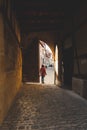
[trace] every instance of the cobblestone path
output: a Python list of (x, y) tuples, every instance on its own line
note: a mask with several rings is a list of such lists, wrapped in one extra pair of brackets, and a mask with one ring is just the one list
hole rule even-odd
[(74, 92), (64, 89), (51, 85), (32, 84), (25, 84), (20, 90), (7, 116), (2, 125), (1, 127), (0, 125), (0, 130), (87, 130), (87, 101), (74, 93)]

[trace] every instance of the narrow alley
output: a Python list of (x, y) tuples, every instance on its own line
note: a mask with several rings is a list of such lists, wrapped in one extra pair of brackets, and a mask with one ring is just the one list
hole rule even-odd
[[(44, 79), (45, 79), (45, 84), (54, 84), (54, 67), (47, 67), (46, 70), (47, 74)], [(41, 81), (40, 80), (40, 82), (41, 82)]]
[(0, 125), (0, 130), (87, 130), (87, 100), (83, 99), (83, 98), (76, 94), (72, 91), (65, 89), (59, 88), (59, 87), (54, 85), (38, 84), (39, 83), (35, 84), (31, 83), (29, 84), (24, 84), (21, 88), (15, 99), (15, 100), (7, 116), (2, 125), (1, 127)]

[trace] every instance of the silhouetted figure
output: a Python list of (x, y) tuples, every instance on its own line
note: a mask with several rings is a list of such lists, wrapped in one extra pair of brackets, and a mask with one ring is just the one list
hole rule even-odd
[(44, 83), (44, 79), (45, 75), (47, 75), (45, 66), (43, 64), (40, 69), (41, 82)]

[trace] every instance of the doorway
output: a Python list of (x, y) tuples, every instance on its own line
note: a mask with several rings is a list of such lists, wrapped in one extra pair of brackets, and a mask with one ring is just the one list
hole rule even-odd
[[(40, 56), (39, 55), (40, 63), (40, 68), (42, 64), (45, 66), (47, 74), (45, 77), (45, 84), (54, 84), (54, 60), (52, 51), (48, 45), (46, 45), (48, 44), (40, 40), (39, 48)], [(40, 84), (41, 82), (41, 76), (40, 78)]]

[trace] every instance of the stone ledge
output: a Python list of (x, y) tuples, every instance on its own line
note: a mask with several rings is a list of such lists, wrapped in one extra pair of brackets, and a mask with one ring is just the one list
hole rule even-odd
[(87, 100), (87, 80), (86, 79), (76, 78), (78, 77), (73, 77), (72, 80), (72, 90), (78, 94), (82, 97), (86, 98)]

